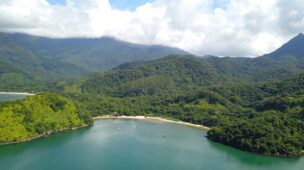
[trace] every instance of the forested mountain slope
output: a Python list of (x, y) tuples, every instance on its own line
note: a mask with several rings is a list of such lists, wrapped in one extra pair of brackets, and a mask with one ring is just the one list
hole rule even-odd
[(117, 96), (146, 94), (153, 95), (165, 91), (180, 90), (195, 89), (217, 85), (221, 85), (234, 82), (241, 82), (247, 84), (268, 82), (281, 80), (298, 74), (304, 72), (304, 59), (301, 52), (304, 46), (304, 36), (300, 34), (271, 54), (255, 58), (235, 58), (227, 57), (221, 58), (217, 57), (197, 58), (193, 56), (180, 56), (176, 55), (152, 61), (140, 61), (123, 64), (110, 71), (92, 76), (82, 87), (83, 92), (94, 92), (99, 93), (112, 94)]
[[(304, 44), (301, 34), (271, 54), (255, 58), (232, 58), (228, 57), (222, 58), (214, 57), (200, 58), (188, 55), (172, 55), (167, 57), (149, 61), (137, 61), (122, 64), (108, 71), (98, 73), (73, 81), (62, 80), (49, 86), (46, 90), (57, 91), (75, 102), (75, 106), (84, 113), (89, 113), (94, 116), (102, 114), (139, 115), (162, 116), (174, 118), (211, 127), (212, 129), (208, 134), (209, 139), (248, 151), (265, 154), (289, 156), (300, 155), (304, 147), (303, 139), (304, 133), (303, 115), (304, 111), (304, 81), (304, 64), (301, 50)], [(36, 56), (37, 52), (44, 56), (42, 60), (62, 61), (60, 55), (56, 56), (56, 49), (61, 50), (56, 40), (53, 48), (49, 43), (48, 38), (44, 48), (40, 48), (34, 53), (27, 50), (36, 44), (35, 39), (31, 36), (33, 43), (24, 48), (13, 41), (8, 45), (2, 45), (2, 50), (5, 55), (14, 54), (13, 57), (9, 57), (2, 61), (1, 74), (10, 73), (24, 76), (27, 81), (31, 82), (33, 73), (43, 74), (45, 67), (37, 64), (37, 67), (27, 68), (23, 67), (23, 62), (18, 63), (20, 59), (16, 58), (17, 64), (12, 64), (16, 55), (30, 58), (24, 62), (31, 62), (35, 64), (42, 59)], [(62, 49), (73, 49), (75, 44), (74, 38), (70, 47), (62, 45)], [(79, 47), (84, 46), (83, 41), (79, 39)], [(92, 67), (98, 70), (102, 67), (94, 66)], [(14, 47), (18, 50), (8, 51)], [(53, 50), (42, 51), (48, 48)], [(106, 40), (112, 42), (111, 38)]]
[(0, 33), (0, 61), (5, 62), (11, 65), (28, 74), (32, 75), (36, 77), (42, 77), (47, 75), (49, 79), (56, 77), (70, 77), (82, 75), (85, 73), (84, 70), (70, 64), (62, 63), (54, 60), (46, 59), (36, 55), (30, 50), (12, 40), (4, 33)]
[[(33, 90), (37, 91), (48, 88), (46, 84), (54, 83), (54, 81), (73, 78), (86, 75), (92, 72), (106, 70), (123, 63), (127, 61), (144, 60), (148, 60), (163, 57), (170, 54), (187, 54), (187, 52), (174, 48), (162, 46), (153, 46), (139, 45), (116, 40), (113, 38), (106, 37), (98, 38), (79, 38), (57, 39), (20, 34), (0, 33), (0, 69), (2, 70), (0, 80), (1, 82), (0, 89), (7, 90)], [(7, 70), (8, 66), (18, 72), (12, 72)]]
[[(208, 132), (208, 138), (243, 150), (265, 154), (291, 156), (300, 155), (304, 147), (304, 123), (303, 119), (304, 107), (304, 63), (300, 53), (294, 53), (290, 50), (287, 55), (280, 53), (251, 59), (245, 58), (219, 58), (215, 57), (201, 58), (190, 56), (172, 56), (157, 60), (144, 62), (133, 62), (121, 65), (107, 72), (90, 76), (81, 86), (82, 94), (66, 94), (78, 102), (81, 107), (94, 115), (114, 113), (118, 114), (167, 116), (190, 122), (212, 127), (212, 130)], [(304, 47), (303, 41), (297, 41), (300, 46)]]
[(121, 41), (110, 37), (92, 38), (50, 38), (34, 36), (23, 34), (6, 34), (9, 38), (20, 44), (25, 47), (31, 51), (36, 55), (54, 60), (72, 64), (83, 68), (89, 71), (95, 72), (107, 70), (117, 66), (126, 62), (141, 60), (149, 60), (161, 58), (173, 54), (177, 54), (184, 55), (188, 53), (180, 49), (157, 45), (151, 45), (153, 46), (136, 44)]
[(303, 46), (304, 42), (304, 35), (302, 32), (295, 37), (279, 48), (273, 52), (269, 54), (264, 55), (266, 56), (275, 59), (282, 58), (280, 57), (292, 56), (298, 58), (304, 58), (304, 50)]
[(110, 71), (92, 76), (89, 80), (84, 83), (81, 91), (86, 92), (111, 95), (116, 96), (127, 96), (150, 95), (154, 95), (188, 90), (191, 89), (201, 87), (206, 87), (216, 83), (226, 83), (232, 81), (222, 75), (207, 62), (198, 58), (190, 56), (180, 57), (182, 56), (172, 56), (162, 59), (145, 62), (137, 62), (124, 64)]
[[(75, 94), (69, 94), (68, 96), (78, 102), (81, 107), (94, 115), (103, 114), (109, 114), (113, 113), (127, 115), (146, 115), (174, 117), (181, 120), (212, 127), (212, 130), (208, 132), (208, 138), (243, 150), (265, 154), (291, 156), (300, 155), (304, 147), (303, 139), (304, 133), (304, 95), (303, 91), (304, 87), (304, 74), (296, 75), (291, 78), (277, 82), (266, 82), (254, 83), (229, 81), (229, 78), (225, 83), (201, 85), (196, 84), (191, 81), (186, 83), (190, 88), (183, 88), (187, 86), (168, 76), (165, 78), (163, 84), (155, 83), (156, 80), (145, 78), (143, 86), (136, 80), (131, 89), (126, 88), (118, 89), (135, 80), (117, 82), (118, 76), (109, 75), (105, 74), (105, 77), (96, 78), (85, 83), (83, 87), (83, 94), (79, 95)], [(94, 87), (93, 83), (98, 83), (109, 82), (109, 84), (103, 84), (95, 90), (91, 91)], [(166, 90), (166, 82), (171, 82), (170, 88)], [(151, 87), (154, 91), (150, 93)], [(99, 93), (103, 96), (95, 95)]]
[(0, 61), (0, 90), (6, 90), (11, 91), (9, 90), (17, 89), (19, 90), (25, 88), (23, 87), (28, 87), (33, 85), (37, 80), (35, 80), (33, 76), (31, 76), (15, 67), (14, 66), (2, 61)]

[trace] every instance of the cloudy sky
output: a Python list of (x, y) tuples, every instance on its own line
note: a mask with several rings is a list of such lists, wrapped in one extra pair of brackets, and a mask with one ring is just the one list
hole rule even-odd
[(5, 32), (21, 32), (38, 35), (53, 37), (89, 37), (112, 36), (122, 40), (136, 43), (151, 44), (162, 44), (177, 47), (191, 52), (200, 55), (210, 54), (224, 56), (243, 56), (251, 57), (261, 55), (269, 52), (277, 48), (286, 41), (301, 32), (304, 32), (304, 5), (303, 0), (0, 0), (0, 31)]

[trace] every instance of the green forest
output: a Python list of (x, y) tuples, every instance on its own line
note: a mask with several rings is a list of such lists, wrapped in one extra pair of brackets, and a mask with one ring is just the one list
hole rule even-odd
[(262, 81), (255, 82), (251, 80), (246, 80), (242, 78), (224, 76), (208, 65), (199, 64), (199, 60), (195, 58), (183, 57), (170, 57), (165, 59), (142, 64), (136, 63), (128, 65), (124, 65), (112, 71), (97, 75), (94, 75), (79, 87), (82, 93), (77, 95), (76, 93), (66, 94), (69, 98), (79, 102), (80, 106), (92, 115), (115, 113), (123, 115), (138, 115), (161, 116), (172, 117), (177, 119), (202, 125), (212, 127), (208, 134), (209, 139), (229, 145), (244, 150), (263, 154), (291, 156), (299, 155), (304, 148), (303, 138), (304, 132), (304, 124), (303, 120), (304, 106), (304, 97), (303, 93), (304, 85), (304, 74), (296, 74), (290, 78), (278, 80), (280, 78), (273, 77), (274, 81), (270, 82)]
[[(9, 36), (4, 36), (2, 42), (0, 38), (0, 55), (13, 57), (0, 57), (0, 91), (25, 91), (37, 93), (37, 95), (13, 102), (5, 102), (0, 104), (0, 143), (19, 141), (42, 134), (91, 124), (94, 116), (111, 114), (120, 115), (141, 115), (167, 117), (211, 127), (207, 135), (207, 139), (247, 151), (263, 154), (281, 156), (298, 156), (303, 154), (304, 146), (304, 53), (303, 48), (304, 34), (299, 35), (272, 53), (256, 58), (239, 58), (210, 56), (203, 58), (190, 55), (172, 55), (165, 57), (155, 57), (154, 52), (150, 61), (138, 61), (138, 55), (142, 53), (137, 53), (133, 60), (102, 72), (100, 67), (95, 65), (93, 71), (87, 69), (92, 61), (85, 61), (85, 56), (71, 57), (71, 51), (77, 50), (68, 45), (59, 50), (60, 52), (67, 48), (69, 52), (61, 54), (70, 60), (66, 63), (50, 58), (51, 53), (44, 53), (38, 48), (48, 47), (48, 40), (43, 38), (42, 44), (35, 44), (34, 40), (26, 46), (27, 37)], [(113, 61), (112, 66), (122, 62)], [(52, 47), (52, 52), (58, 45)], [(13, 37), (15, 41), (8, 41)], [(77, 40), (81, 45), (82, 40)], [(149, 54), (146, 50), (144, 54)]]
[(5, 102), (0, 104), (0, 143), (5, 143), (21, 141), (30, 138), (35, 137), (39, 135), (47, 135), (50, 133), (60, 131), (66, 129), (70, 129), (87, 125), (91, 124), (90, 116), (85, 114), (79, 110), (75, 104), (71, 101), (58, 94), (45, 93), (43, 94), (39, 94), (25, 99), (12, 102)]

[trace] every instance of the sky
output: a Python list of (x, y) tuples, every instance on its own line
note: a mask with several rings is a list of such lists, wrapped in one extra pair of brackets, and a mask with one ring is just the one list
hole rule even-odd
[(294, 0), (290, 1), (286, 0), (0, 0), (0, 32), (18, 32), (50, 37), (57, 37), (61, 38), (74, 37), (92, 37), (111, 36), (124, 41), (143, 44), (160, 44), (180, 48), (198, 55), (209, 55), (243, 57), (252, 57), (259, 56), (274, 50), (299, 33), (304, 31), (304, 5), (303, 0)]

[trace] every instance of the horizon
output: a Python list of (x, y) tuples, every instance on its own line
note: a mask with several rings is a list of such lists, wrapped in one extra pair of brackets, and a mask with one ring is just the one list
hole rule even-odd
[(137, 0), (133, 1), (127, 0), (120, 1), (116, 0), (90, 0), (86, 1), (72, 0), (12, 0), (8, 2), (0, 2), (0, 32), (13, 32), (53, 38), (87, 37), (99, 37), (108, 36), (120, 40), (138, 44), (152, 45), (153, 44), (176, 47), (196, 55), (205, 55), (250, 57), (262, 55), (278, 48), (285, 42), (304, 30), (304, 24), (303, 20), (304, 12), (304, 4), (299, 0), (286, 3), (282, 0), (272, 0), (265, 2), (261, 0), (256, 1), (246, 0), (194, 0), (190, 1), (182, 0)]
[(97, 39), (108, 38), (117, 41), (133, 44), (137, 45), (148, 46), (160, 46), (172, 48), (176, 48), (181, 50), (187, 53), (190, 53), (187, 55), (192, 55), (196, 57), (203, 57), (207, 56), (220, 57), (242, 58), (253, 58), (262, 57), (265, 55), (267, 55), (277, 50), (286, 44), (290, 41), (294, 39), (299, 36), (304, 36), (304, 34), (301, 32), (296, 34), (291, 38), (285, 42), (284, 42), (275, 49), (271, 51), (266, 52), (263, 54), (256, 56), (233, 56), (223, 55), (223, 56), (211, 54), (195, 54), (180, 48), (168, 45), (162, 44), (143, 44), (134, 42), (130, 42), (122, 40), (116, 37), (106, 35), (98, 37), (56, 37), (51, 37), (47, 36), (30, 34), (26, 33), (14, 32), (0, 32), (0, 33), (9, 34), (16, 34), (29, 36), (33, 36), (42, 38), (57, 39), (61, 40), (68, 39)]

